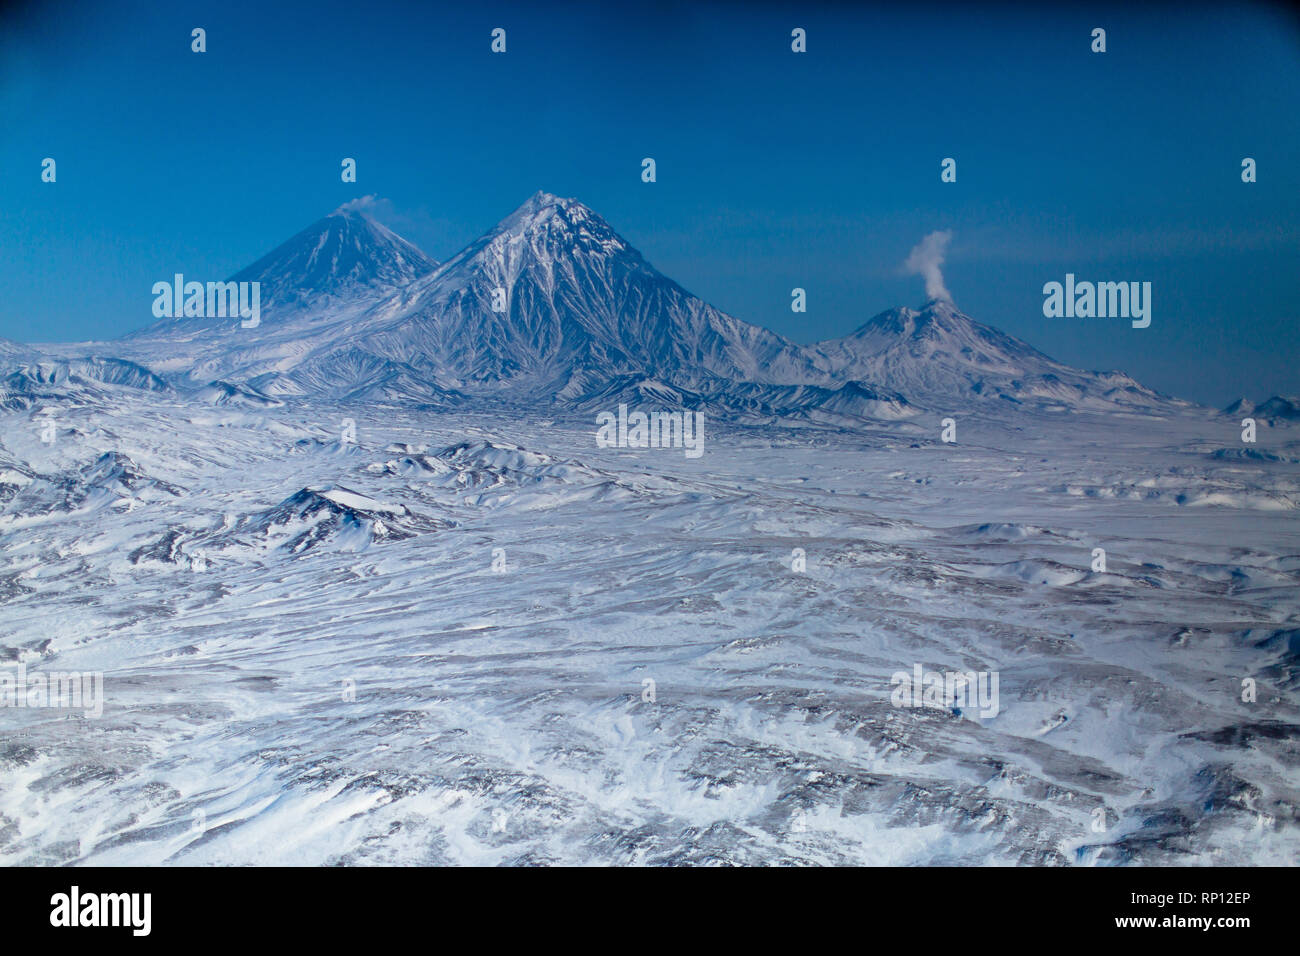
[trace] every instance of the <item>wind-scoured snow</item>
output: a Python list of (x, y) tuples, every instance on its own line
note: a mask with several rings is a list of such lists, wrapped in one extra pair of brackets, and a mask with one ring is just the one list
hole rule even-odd
[[(9, 708), (0, 753), (0, 859), (12, 863), (1286, 863), (1299, 851), (1295, 688), (1300, 539), (1293, 516), (1251, 491), (1218, 503), (1189, 498), (1207, 479), (1297, 499), (1300, 477), (1290, 460), (1210, 465), (1196, 443), (1233, 442), (1237, 432), (1186, 414), (1153, 433), (1083, 416), (1070, 431), (973, 418), (955, 446), (898, 432), (902, 422), (854, 430), (711, 423), (706, 456), (696, 462), (666, 450), (600, 449), (586, 417), (315, 405), (219, 409), (140, 390), (129, 400), (61, 409), (69, 432), (46, 447), (33, 410), (5, 412), (3, 460), (18, 489), (0, 515), (1, 657), (14, 666), (104, 672), (104, 714)], [(892, 707), (890, 675), (914, 666), (999, 672), (1002, 704), (997, 716)], [(1086, 495), (1120, 477), (1167, 476), (1161, 494)], [(1268, 434), (1269, 447), (1295, 449), (1298, 437), (1283, 427)], [(337, 440), (342, 418), (356, 419), (356, 441)], [(1259, 681), (1258, 701), (1242, 702), (1242, 678)], [(1107, 570), (1091, 571), (1092, 548), (1106, 548)], [(807, 555), (804, 573), (791, 570), (794, 548)]]
[[(717, 311), (661, 274), (591, 209), (541, 192), (441, 267), (350, 205), (315, 224), (234, 278), (264, 283), (262, 323), (246, 330), (237, 318), (165, 320), (119, 342), (0, 349), (0, 671), (102, 673), (103, 715), (50, 707), (0, 707), (0, 861), (12, 864), (1293, 864), (1300, 850), (1297, 653), (1300, 648), (1300, 436), (1287, 398), (1215, 412), (1157, 394), (1122, 374), (1077, 371), (939, 301), (882, 313), (845, 338), (804, 347)], [(620, 405), (703, 414), (703, 454), (598, 443), (596, 416)], [(891, 677), (917, 668), (999, 675), (999, 706), (898, 707)], [(1259, 414), (1256, 443), (1243, 442), (1238, 415)]]

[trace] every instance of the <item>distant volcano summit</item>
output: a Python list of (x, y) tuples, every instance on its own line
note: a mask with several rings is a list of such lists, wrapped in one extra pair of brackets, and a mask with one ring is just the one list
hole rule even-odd
[(579, 201), (539, 191), (490, 230), (441, 265), (366, 214), (364, 208), (344, 207), (312, 225), (231, 279), (261, 283), (263, 323), (252, 330), (224, 318), (162, 321), (109, 346), (179, 384), (240, 383), (268, 396), (454, 403), (480, 396), (577, 405), (641, 396), (687, 405), (704, 402), (771, 416), (904, 417), (929, 407), (953, 410), (955, 402), (994, 402), (1050, 410), (1157, 410), (1174, 404), (1119, 373), (1088, 373), (1054, 361), (1023, 342), (973, 320), (944, 299), (933, 299), (918, 311), (900, 307), (879, 314), (845, 337), (805, 346), (719, 311), (658, 271), (602, 218)]

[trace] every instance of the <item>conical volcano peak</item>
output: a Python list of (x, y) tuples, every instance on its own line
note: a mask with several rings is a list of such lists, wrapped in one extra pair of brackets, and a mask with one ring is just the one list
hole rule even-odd
[(786, 374), (794, 381), (814, 381), (823, 375), (796, 346), (775, 334), (724, 315), (657, 271), (601, 217), (578, 200), (538, 191), (496, 225), (411, 289), (397, 313), (382, 316), (383, 334), (367, 340), (367, 347), (404, 362), (414, 353), (432, 358), (451, 388), (473, 388), (475, 383), (498, 382), (551, 391), (568, 384), (573, 394), (606, 384), (615, 375), (644, 375), (690, 387), (719, 379), (746, 380)]
[(896, 336), (906, 336), (912, 334), (922, 313), (905, 306), (899, 306), (884, 311), (869, 319), (850, 334), (849, 338), (856, 338), (881, 334)]
[(373, 205), (373, 196), (345, 203), (234, 276), (235, 281), (259, 281), (263, 307), (282, 308), (303, 306), (324, 296), (350, 295), (365, 292), (384, 294), (436, 269), (437, 262), (370, 216), (369, 210)]
[(611, 227), (587, 206), (573, 198), (563, 198), (544, 191), (537, 191), (513, 212), (499, 223), (493, 233), (517, 235), (532, 234), (550, 231), (575, 231), (586, 224), (587, 231), (605, 238), (611, 236), (618, 238)]
[(918, 327), (934, 324), (944, 328), (951, 328), (955, 326), (973, 322), (973, 320), (953, 304), (951, 300), (940, 298), (930, 298), (924, 304), (919, 311), (913, 312)]
[(544, 190), (536, 190), (518, 209), (538, 211), (548, 207), (555, 206), (565, 207), (576, 204), (581, 205), (576, 199), (560, 197)]
[[(947, 299), (931, 297), (919, 311), (903, 307), (888, 310), (870, 319), (848, 337), (818, 344), (826, 367), (839, 377), (867, 381), (924, 401), (927, 396), (974, 395), (1006, 398), (1013, 401), (1037, 400), (1077, 402), (1096, 386), (1089, 374), (1063, 366), (1021, 341), (978, 322), (959, 310)], [(1112, 388), (1116, 383), (1107, 381), (1103, 387)]]
[(527, 259), (542, 263), (592, 256), (603, 259), (630, 255), (640, 262), (640, 255), (602, 218), (578, 200), (540, 191), (535, 193), (475, 243), (463, 250), (452, 262), (486, 259), (515, 263), (506, 270), (512, 272)]
[(946, 299), (930, 298), (919, 310), (906, 307), (896, 307), (874, 316), (857, 329), (849, 338), (867, 339), (924, 341), (930, 343), (941, 343), (946, 347), (958, 352), (969, 349), (973, 340), (1002, 335), (971, 318)]

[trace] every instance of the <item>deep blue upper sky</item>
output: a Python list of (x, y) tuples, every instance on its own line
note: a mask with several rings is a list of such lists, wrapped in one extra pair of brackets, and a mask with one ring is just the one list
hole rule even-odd
[[(662, 271), (719, 308), (803, 342), (846, 334), (883, 308), (922, 302), (922, 281), (899, 268), (913, 246), (931, 229), (953, 230), (944, 276), (958, 307), (1076, 366), (1125, 369), (1152, 387), (1208, 403), (1300, 391), (1300, 30), (1293, 15), (1273, 7), (1115, 9), (896, 5), (550, 4), (303, 3), (300, 8), (230, 0), (212, 4), (67, 3), (6, 9), (0, 41), (0, 336), (27, 342), (110, 338), (153, 322), (151, 284), (178, 271), (200, 280), (227, 277), (348, 199), (371, 193), (383, 198), (377, 217), (441, 261), (484, 232), (537, 189), (582, 199)], [(1043, 318), (1041, 287), (1071, 271), (1083, 279), (1152, 281), (1152, 326), (1134, 331), (1125, 320)], [(957, 158), (958, 183), (940, 183), (940, 159)], [(489, 52), (491, 28), (507, 28), (507, 54)], [(808, 313), (790, 312), (790, 289), (808, 289)], [(207, 29), (208, 53), (189, 52), (192, 27)], [(790, 53), (792, 27), (808, 30), (808, 53)], [(358, 183), (340, 182), (342, 157), (358, 159)], [(1106, 27), (1108, 52), (1090, 53), (1090, 30)], [(43, 157), (57, 159), (58, 183), (39, 181)], [(1257, 159), (1259, 182), (1241, 183), (1240, 161)], [(655, 157), (659, 182), (642, 184), (640, 161)]]

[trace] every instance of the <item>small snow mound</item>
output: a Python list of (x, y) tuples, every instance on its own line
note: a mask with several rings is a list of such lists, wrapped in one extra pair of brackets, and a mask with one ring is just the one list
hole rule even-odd
[(441, 476), (449, 474), (454, 470), (447, 463), (436, 458), (420, 454), (404, 455), (405, 456), (382, 463), (373, 463), (365, 467), (368, 472), (409, 478), (416, 477)]
[(219, 406), (228, 406), (258, 408), (281, 407), (284, 403), (248, 386), (222, 381), (212, 381), (198, 391), (196, 398), (203, 403)]
[(316, 493), (321, 497), (341, 506), (356, 511), (378, 514), (392, 514), (403, 515), (407, 514), (407, 509), (403, 505), (390, 504), (382, 502), (370, 497), (347, 489), (334, 487), (323, 489)]
[(552, 465), (557, 461), (549, 456), (529, 451), (519, 446), (500, 444), (486, 440), (462, 442), (445, 448), (435, 454), (436, 458), (452, 463), (518, 471)]
[(240, 540), (246, 540), (246, 533), (252, 531), (262, 546), (275, 546), (294, 553), (300, 553), (331, 540), (340, 550), (360, 551), (379, 540), (394, 541), (412, 537), (414, 533), (405, 520), (411, 515), (405, 506), (387, 503), (339, 485), (320, 488), (303, 488), (274, 507), (251, 517), (245, 524)]
[(1027, 584), (1057, 587), (1075, 584), (1087, 577), (1089, 572), (1078, 568), (1069, 567), (1052, 561), (1042, 560), (1023, 560), (1001, 565), (988, 569), (988, 576), (992, 577), (1018, 580)]
[(961, 526), (953, 529), (960, 538), (984, 541), (1009, 541), (1041, 536), (1057, 536), (1055, 532), (1035, 526), (1015, 523), (983, 523), (985, 524)]

